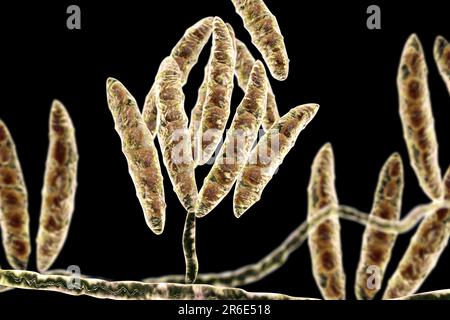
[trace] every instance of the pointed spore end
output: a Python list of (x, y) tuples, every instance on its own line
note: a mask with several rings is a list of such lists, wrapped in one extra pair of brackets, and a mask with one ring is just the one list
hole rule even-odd
[[(213, 25), (214, 17), (215, 16), (210, 16), (203, 18), (196, 23), (187, 30), (190, 30), (194, 29), (197, 30), (202, 29), (211, 30)], [(187, 32), (189, 31), (185, 31)]]
[(403, 169), (403, 164), (401, 156), (398, 152), (394, 152), (388, 159), (387, 162), (392, 164), (397, 165), (401, 168), (399, 169)]
[(146, 219), (146, 222), (148, 226), (154, 234), (159, 235), (160, 235), (163, 233), (165, 225), (165, 219), (160, 218), (156, 217), (152, 217), (148, 219)]
[(224, 22), (220, 17), (216, 16), (215, 15), (213, 22), (214, 26), (217, 25), (226, 26)]
[(131, 103), (136, 104), (136, 102), (134, 98), (131, 94), (122, 83), (118, 80), (111, 77), (107, 79), (107, 95), (108, 105), (110, 109), (115, 109), (118, 105), (127, 104)]
[(314, 115), (317, 113), (320, 107), (319, 104), (309, 104), (310, 107)]
[(106, 82), (106, 86), (107, 94), (108, 98), (113, 98), (117, 99), (124, 98), (124, 96), (126, 96), (128, 92), (123, 84), (118, 80), (114, 78), (110, 77), (108, 77)]
[(449, 43), (444, 37), (439, 35), (440, 36), (437, 36), (434, 43), (434, 47), (437, 48), (443, 48), (449, 44)]
[(307, 104), (300, 105), (294, 109), (298, 110), (296, 111), (305, 111), (305, 110), (310, 113), (314, 116), (318, 111), (320, 107), (318, 104), (313, 103), (309, 103)]
[(302, 119), (304, 126), (305, 126), (314, 118), (317, 113), (319, 109), (319, 105), (317, 104), (304, 104), (294, 108), (293, 111), (296, 116)]
[(234, 206), (233, 209), (234, 214), (236, 218), (239, 218), (249, 209), (241, 206)]
[(118, 82), (118, 80), (112, 77), (108, 77), (106, 83), (107, 88), (109, 88), (116, 82)]
[(50, 259), (48, 257), (44, 257), (39, 254), (40, 250), (38, 250), (37, 253), (37, 270), (42, 274), (49, 270), (53, 263), (56, 258), (57, 257)]
[(64, 112), (65, 108), (61, 101), (57, 99), (54, 99), (52, 102), (51, 109), (52, 113), (55, 112)]
[(73, 127), (72, 121), (68, 112), (65, 107), (59, 100), (55, 99), (52, 103), (51, 107), (49, 125), (51, 132), (58, 134), (62, 134), (67, 132), (67, 130), (74, 130), (74, 125)]
[(260, 60), (256, 60), (252, 68), (251, 74), (251, 78), (253, 74), (261, 75), (259, 76), (262, 77), (266, 78), (266, 72), (265, 68), (263, 64)]
[(219, 17), (215, 17), (213, 23), (213, 44), (216, 38), (217, 39), (222, 39), (230, 42), (231, 43), (233, 42), (232, 37), (224, 21)]
[(333, 155), (333, 151), (332, 144), (330, 142), (326, 142), (328, 143), (325, 143), (321, 149), (321, 151), (328, 153), (332, 155)]
[(331, 143), (328, 142), (321, 147), (316, 156), (313, 162), (313, 167), (314, 167), (317, 174), (326, 174), (327, 177), (334, 177), (334, 154), (333, 149)]
[(53, 100), (51, 107), (51, 115), (54, 116), (61, 116), (68, 117), (68, 113), (67, 110), (63, 104), (59, 100), (55, 99), (56, 100)]
[[(445, 38), (441, 36), (437, 36), (435, 40), (434, 47), (434, 56), (435, 60), (438, 65), (439, 68), (441, 68), (446, 65), (447, 65), (446, 69), (450, 69), (449, 63), (450, 59), (450, 55), (448, 54), (450, 51), (450, 44)], [(443, 61), (440, 60), (443, 59)]]
[(417, 51), (419, 52), (423, 52), (422, 45), (417, 35), (418, 34), (412, 33), (408, 38), (405, 45), (405, 49), (408, 48), (413, 48)]
[(0, 119), (0, 143), (9, 139), (10, 139), (10, 134), (8, 129), (5, 123)]
[(395, 178), (400, 178), (401, 185), (403, 185), (403, 180), (404, 172), (402, 159), (399, 153), (395, 152), (387, 159), (384, 165), (380, 174), (380, 177), (390, 177), (390, 179)]

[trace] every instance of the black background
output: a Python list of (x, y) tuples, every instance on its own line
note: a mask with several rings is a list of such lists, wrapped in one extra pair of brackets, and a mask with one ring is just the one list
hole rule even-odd
[[(66, 106), (75, 124), (80, 156), (76, 207), (67, 241), (54, 267), (63, 268), (74, 264), (80, 266), (82, 273), (116, 279), (138, 280), (145, 277), (184, 272), (184, 261), (181, 242), (185, 213), (172, 191), (169, 179), (165, 176), (167, 219), (164, 234), (156, 237), (146, 226), (127, 168), (105, 99), (105, 80), (110, 75), (123, 82), (141, 105), (152, 83), (159, 64), (188, 27), (205, 16), (217, 15), (233, 25), (237, 36), (248, 45), (255, 57), (260, 58), (230, 1), (129, 1), (61, 1), (2, 5), (1, 14), (2, 55), (1, 66), (2, 83), (0, 118), (5, 121), (15, 140), (29, 192), (32, 237), (35, 238), (38, 226), (41, 189), (48, 142), (48, 114), (53, 98), (60, 99)], [(336, 160), (337, 189), (340, 202), (366, 211), (370, 210), (379, 170), (391, 152), (399, 151), (405, 163), (406, 185), (404, 196), (403, 215), (412, 208), (427, 201), (409, 165), (400, 123), (395, 79), (401, 50), (408, 36), (415, 31), (423, 44), (430, 70), (429, 81), (440, 151), (441, 168), (444, 172), (450, 162), (448, 124), (450, 117), (450, 99), (432, 58), (434, 38), (440, 34), (450, 39), (447, 11), (443, 1), (428, 1), (412, 6), (409, 1), (369, 2), (267, 1), (267, 5), (278, 19), (291, 61), (289, 77), (284, 83), (271, 80), (281, 114), (300, 103), (315, 102), (321, 105), (318, 115), (302, 134), (276, 175), (264, 191), (262, 199), (238, 221), (232, 213), (232, 195), (228, 196), (210, 215), (198, 221), (197, 242), (200, 272), (224, 271), (257, 261), (282, 242), (286, 236), (306, 218), (306, 192), (312, 159), (320, 147), (328, 141), (333, 144)], [(321, 297), (312, 277), (308, 247), (304, 245), (292, 255), (286, 265), (258, 283), (246, 286), (247, 290), (285, 293), (298, 296)], [(348, 298), (353, 300), (353, 280), (358, 261), (363, 226), (342, 220), (342, 239)], [(0, 301), (19, 302), (25, 299), (42, 302), (96, 301), (90, 297), (74, 298), (54, 293), (13, 290), (0, 296)], [(420, 291), (450, 288), (450, 252), (448, 248)], [(209, 43), (184, 88), (188, 114), (194, 103), (208, 54)], [(371, 4), (379, 4), (382, 14), (382, 30), (366, 29), (366, 7)], [(82, 30), (66, 29), (66, 7), (77, 3), (81, 8)], [(412, 232), (398, 237), (386, 278), (390, 276), (401, 258)], [(236, 108), (243, 94), (235, 84), (232, 110)], [(197, 170), (199, 188), (210, 167), (206, 166)], [(35, 271), (35, 252), (33, 250), (29, 268)], [(7, 264), (2, 253), (0, 263), (5, 268)]]

